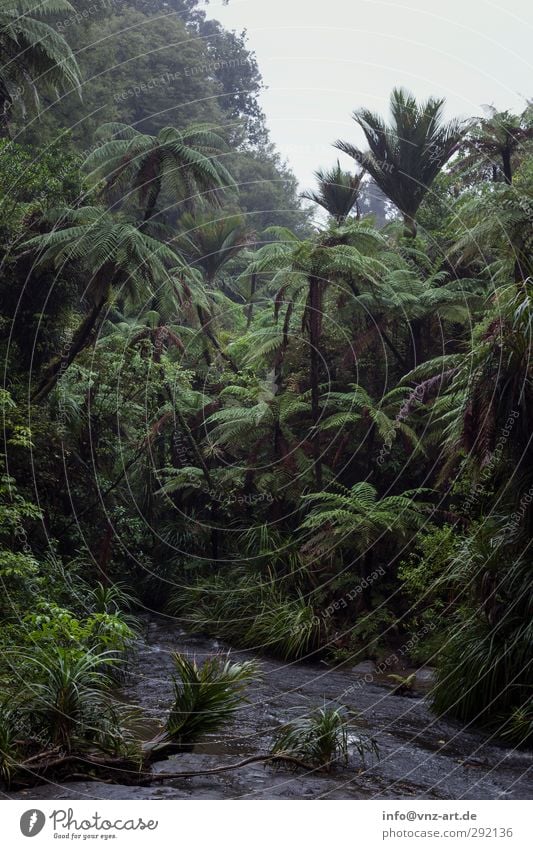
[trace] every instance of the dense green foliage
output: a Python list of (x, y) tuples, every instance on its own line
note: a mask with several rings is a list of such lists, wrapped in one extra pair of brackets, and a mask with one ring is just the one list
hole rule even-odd
[[(421, 104), (401, 89), (391, 95), (391, 123), (363, 109), (354, 113), (371, 149), (362, 152), (349, 141), (335, 144), (359, 162), (355, 173), (320, 169), (318, 188), (305, 194), (321, 206), (324, 223), (312, 229), (297, 196), (295, 180), (270, 144), (257, 98), (261, 80), (243, 35), (229, 33), (186, 0), (168, 5), (155, 2), (115, 3), (92, 14), (88, 4), (42, 3), (56, 25), (47, 50), (31, 42), (38, 32), (26, 2), (11, 3), (22, 15), (27, 73), (46, 74), (63, 50), (64, 63), (48, 82), (76, 89), (79, 69), (62, 36), (74, 47), (81, 70), (83, 101), (74, 90), (41, 114), (24, 114), (11, 89), (17, 78), (1, 80), (7, 134), (0, 148), (2, 265), (0, 330), (3, 365), (0, 503), (0, 562), (3, 657), (0, 672), (8, 697), (0, 707), (0, 770), (7, 781), (17, 762), (45, 752), (119, 752), (135, 761), (140, 757), (111, 691), (130, 654), (138, 623), (131, 613), (144, 605), (177, 615), (190, 627), (289, 660), (307, 657), (333, 663), (383, 657), (412, 644), (411, 661), (437, 665), (434, 708), (520, 743), (531, 742), (531, 584), (533, 372), (531, 367), (533, 206), (532, 114), (495, 113), (464, 125), (443, 123), (440, 99)], [(231, 718), (253, 667), (210, 659), (202, 666), (176, 655), (175, 701), (166, 724), (166, 735), (184, 745)], [(277, 748), (322, 765), (347, 754), (347, 729), (341, 713), (325, 710), (282, 731)], [(377, 185), (396, 214), (374, 216), (369, 193)], [(2, 49), (9, 55), (15, 35), (8, 25)]]

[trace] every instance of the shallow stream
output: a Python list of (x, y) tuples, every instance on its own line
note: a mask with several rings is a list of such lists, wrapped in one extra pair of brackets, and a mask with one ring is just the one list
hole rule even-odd
[[(533, 754), (507, 747), (481, 733), (434, 717), (422, 692), (430, 672), (424, 669), (419, 675), (420, 687), (417, 698), (396, 697), (386, 679), (373, 674), (371, 662), (354, 668), (330, 668), (323, 664), (289, 663), (260, 658), (261, 678), (248, 689), (249, 699), (225, 733), (196, 746), (192, 752), (176, 755), (154, 765), (154, 770), (163, 772), (211, 769), (268, 751), (273, 731), (283, 723), (323, 705), (346, 705), (354, 714), (354, 734), (370, 734), (379, 746), (380, 758), (363, 765), (354, 749), (348, 767), (328, 774), (300, 771), (294, 772), (258, 763), (215, 775), (178, 779), (149, 787), (135, 787), (87, 781), (43, 785), (11, 796), (20, 799), (455, 799), (530, 798)], [(123, 698), (140, 709), (143, 716), (140, 732), (147, 740), (153, 735), (170, 705), (172, 690), (172, 651), (186, 652), (200, 660), (214, 652), (227, 651), (227, 647), (203, 635), (187, 634), (173, 620), (157, 616), (145, 621), (145, 632), (137, 647), (133, 674), (123, 690)], [(250, 652), (231, 651), (232, 658), (251, 658)]]

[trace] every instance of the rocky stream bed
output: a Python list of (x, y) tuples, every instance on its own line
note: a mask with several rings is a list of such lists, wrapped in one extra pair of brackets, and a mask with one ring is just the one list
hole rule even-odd
[[(97, 781), (72, 781), (60, 785), (48, 783), (10, 795), (14, 799), (503, 799), (530, 798), (533, 753), (511, 749), (479, 732), (434, 717), (422, 693), (413, 699), (393, 695), (390, 684), (373, 673), (370, 663), (351, 669), (345, 667), (331, 668), (323, 664), (287, 663), (260, 657), (260, 678), (248, 690), (248, 701), (239, 712), (233, 724), (222, 734), (195, 747), (191, 752), (174, 755), (154, 765), (155, 772), (197, 771), (221, 767), (267, 751), (274, 731), (278, 726), (319, 706), (344, 704), (355, 713), (353, 734), (370, 734), (378, 744), (380, 757), (363, 764), (354, 749), (348, 767), (327, 773), (298, 771), (256, 763), (231, 771), (174, 780), (148, 786), (125, 786)], [(172, 651), (186, 652), (200, 660), (206, 656), (229, 648), (203, 635), (186, 633), (172, 620), (156, 617), (145, 621), (145, 632), (137, 647), (131, 675), (122, 692), (122, 698), (140, 709), (145, 718), (142, 733), (149, 740), (170, 705), (172, 690)], [(250, 652), (231, 651), (232, 658), (250, 658)]]

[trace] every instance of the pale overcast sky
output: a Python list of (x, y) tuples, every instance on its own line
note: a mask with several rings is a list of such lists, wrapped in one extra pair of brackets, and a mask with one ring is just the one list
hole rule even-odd
[(289, 162), (304, 188), (313, 184), (313, 171), (319, 166), (332, 164), (339, 154), (347, 166), (352, 161), (330, 148), (336, 138), (355, 139), (357, 129), (350, 117), (353, 110), (362, 105), (384, 113), (392, 86), (404, 85), (421, 99), (431, 94), (447, 97), (447, 113), (463, 116), (480, 115), (482, 103), (492, 103), (499, 109), (524, 110), (526, 98), (533, 96), (532, 73), (533, 14), (531, 0), (445, 0), (389, 0), (230, 0), (228, 7), (214, 0), (207, 7), (208, 16), (218, 18), (228, 28), (248, 31), (248, 46), (255, 51), (267, 89), (261, 99), (274, 142)]

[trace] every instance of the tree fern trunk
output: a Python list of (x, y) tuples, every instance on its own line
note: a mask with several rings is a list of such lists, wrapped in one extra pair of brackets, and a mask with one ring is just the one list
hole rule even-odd
[(148, 193), (148, 198), (144, 214), (142, 230), (149, 221), (150, 221), (154, 214), (158, 197), (161, 189), (161, 178), (159, 177), (150, 185)]
[(511, 157), (511, 153), (509, 148), (504, 148), (501, 153), (502, 157), (503, 170), (505, 181), (508, 185), (512, 185), (512, 172)]
[(98, 569), (101, 576), (104, 586), (109, 586), (110, 582), (108, 572), (108, 568), (112, 553), (112, 546), (114, 535), (114, 530), (111, 522), (107, 519), (107, 527), (100, 544), (100, 548), (98, 560)]
[(365, 609), (370, 610), (372, 606), (371, 589), (368, 580), (373, 568), (373, 553), (371, 548), (368, 548), (363, 557), (361, 572), (362, 579), (367, 581), (367, 586), (363, 588), (361, 595), (364, 603)]
[(250, 301), (248, 306), (247, 315), (247, 320), (246, 329), (248, 330), (251, 324), (252, 319), (253, 315), (253, 299), (255, 295), (256, 291), (257, 281), (257, 276), (254, 272), (251, 276), (250, 287)]
[(111, 288), (110, 285), (78, 327), (65, 353), (56, 357), (48, 367), (45, 374), (32, 398), (32, 402), (37, 402), (46, 397), (55, 386), (60, 378), (70, 366), (78, 354), (90, 344), (93, 333), (99, 322)]
[(414, 368), (421, 363), (423, 354), (422, 349), (422, 337), (423, 319), (413, 319), (409, 324), (411, 331), (412, 355), (412, 368)]
[[(202, 308), (198, 305), (197, 309), (197, 313), (203, 333), (208, 341), (210, 341), (213, 346), (222, 357), (228, 364), (234, 373), (238, 374), (239, 370), (231, 358), (224, 350), (214, 333), (209, 328), (207, 318)], [(210, 364), (209, 359), (207, 364)]]
[(322, 307), (321, 300), (320, 281), (312, 275), (309, 280), (309, 313), (310, 363), (311, 406), (313, 425), (313, 432), (312, 437), (315, 477), (317, 488), (322, 489), (322, 469), (320, 455), (320, 443), (318, 426), (320, 417), (319, 390), (319, 352), (321, 321), (321, 311)]

